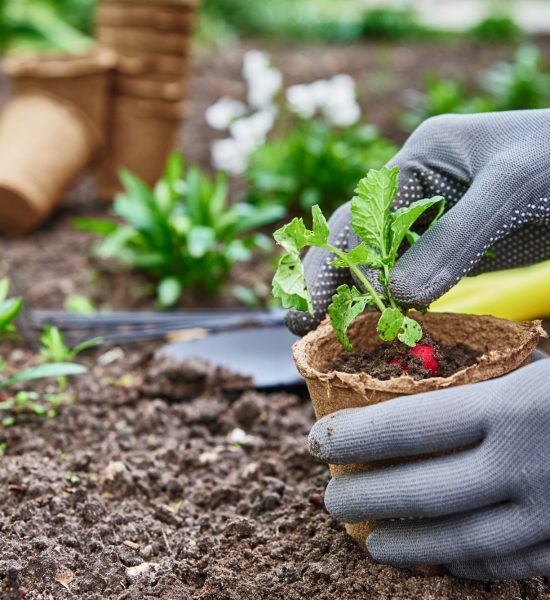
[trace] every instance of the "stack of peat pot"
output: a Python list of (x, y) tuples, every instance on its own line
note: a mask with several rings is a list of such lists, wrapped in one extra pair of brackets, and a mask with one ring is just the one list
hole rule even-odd
[(96, 36), (100, 43), (116, 52), (118, 59), (110, 118), (108, 148), (100, 168), (98, 192), (101, 199), (110, 201), (120, 189), (118, 170), (127, 168), (150, 184), (154, 184), (162, 173), (166, 158), (174, 146), (184, 112), (184, 100), (188, 84), (191, 36), (199, 0), (100, 0), (96, 20)]
[(116, 61), (115, 53), (103, 48), (95, 48), (86, 53), (71, 55), (66, 54), (20, 55), (7, 56), (1, 66), (10, 79), (13, 90), (12, 98), (3, 109), (0, 118), (0, 231), (12, 233), (25, 233), (40, 225), (52, 214), (67, 190), (87, 167), (91, 165), (105, 146), (106, 130), (111, 81)]

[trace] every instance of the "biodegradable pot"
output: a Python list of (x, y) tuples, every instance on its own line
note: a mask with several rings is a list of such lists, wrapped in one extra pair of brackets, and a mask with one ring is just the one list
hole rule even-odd
[(116, 77), (115, 88), (115, 93), (119, 95), (125, 95), (140, 98), (156, 100), (156, 99), (172, 101), (180, 100), (185, 96), (186, 90), (186, 82), (182, 75), (180, 81), (163, 81), (120, 75)]
[[(315, 330), (294, 344), (293, 354), (298, 370), (306, 380), (317, 419), (341, 409), (367, 406), (388, 400), (399, 396), (431, 391), (459, 385), (483, 381), (506, 374), (530, 362), (532, 353), (541, 337), (546, 335), (539, 321), (525, 322), (516, 322), (485, 316), (438, 313), (429, 313), (425, 315), (418, 314), (414, 316), (434, 338), (444, 345), (463, 343), (483, 353), (477, 364), (466, 368), (447, 378), (438, 377), (416, 381), (407, 375), (385, 381), (378, 380), (365, 373), (351, 374), (328, 370), (343, 350), (332, 329), (330, 322), (325, 321)], [(370, 352), (380, 343), (376, 331), (376, 325), (379, 314), (373, 311), (368, 311), (355, 320), (348, 333), (355, 352)], [(404, 462), (396, 460), (340, 466), (329, 464), (331, 475), (374, 469), (383, 465)], [(347, 532), (363, 547), (365, 540), (377, 523), (365, 521), (360, 523), (346, 525)], [(423, 572), (435, 572), (431, 567)]]
[(115, 3), (103, 2), (96, 10), (96, 22), (99, 26), (116, 27), (153, 28), (163, 31), (169, 31), (190, 32), (195, 24), (195, 5), (187, 3), (174, 3), (160, 4), (154, 1), (146, 3)]
[(15, 96), (4, 108), (0, 116), (0, 231), (18, 234), (27, 232), (40, 224), (54, 211), (68, 187), (72, 184), (90, 162), (98, 145), (97, 131), (87, 125), (87, 120), (73, 106), (43, 94)]
[(12, 55), (5, 58), (2, 64), (4, 70), (11, 80), (15, 95), (41, 92), (56, 97), (78, 109), (80, 114), (87, 118), (90, 126), (95, 127), (100, 137), (104, 134), (108, 112), (107, 108), (112, 84), (112, 75), (117, 62), (115, 53), (105, 48), (96, 48), (88, 52), (74, 55), (68, 54)]
[(153, 54), (147, 51), (131, 50), (119, 51), (117, 70), (119, 74), (130, 76), (143, 76), (147, 79), (157, 79), (163, 81), (173, 81), (181, 79), (187, 72), (189, 62), (188, 57), (181, 55), (173, 55)]
[(103, 159), (98, 175), (98, 197), (104, 201), (111, 201), (118, 192), (122, 190), (118, 177), (119, 169), (127, 168), (152, 186), (162, 175), (165, 163), (176, 142), (178, 132), (183, 118), (185, 107), (185, 103), (142, 99), (124, 96), (115, 96), (113, 100), (113, 112), (107, 151)]
[(117, 28), (99, 25), (96, 30), (96, 37), (102, 44), (123, 54), (128, 51), (135, 51), (148, 52), (154, 54), (183, 55), (187, 56), (189, 51), (191, 38), (189, 34), (159, 31), (154, 29), (143, 29), (128, 27), (129, 26)]

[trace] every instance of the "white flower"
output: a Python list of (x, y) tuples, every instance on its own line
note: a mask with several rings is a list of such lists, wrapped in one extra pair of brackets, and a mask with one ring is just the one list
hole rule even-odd
[(317, 96), (311, 85), (304, 84), (300, 84), (289, 87), (286, 92), (286, 97), (290, 110), (299, 116), (304, 119), (309, 119), (313, 117), (317, 111), (318, 107)]
[(250, 147), (242, 142), (233, 138), (226, 138), (228, 139), (218, 140), (213, 143), (211, 150), (213, 166), (217, 169), (224, 171), (236, 176), (241, 175), (246, 169), (248, 165), (248, 160), (250, 152)]
[(223, 97), (206, 110), (205, 117), (207, 122), (213, 129), (224, 130), (228, 128), (232, 121), (244, 115), (246, 111), (246, 107), (243, 103), (228, 97)]
[(321, 108), (323, 115), (328, 122), (333, 125), (343, 127), (355, 124), (361, 117), (361, 108), (357, 102), (355, 84), (353, 78), (348, 75), (340, 74), (325, 82), (325, 87), (324, 98)]
[(253, 78), (271, 68), (269, 55), (264, 52), (257, 50), (251, 50), (245, 54), (243, 65), (243, 76), (247, 81), (253, 79)]
[(265, 142), (267, 135), (273, 128), (276, 114), (274, 110), (263, 109), (248, 117), (239, 119), (233, 122), (230, 127), (230, 133), (234, 138), (252, 150)]
[(283, 80), (281, 72), (271, 66), (269, 56), (261, 51), (254, 50), (247, 53), (244, 59), (243, 74), (247, 82), (248, 88), (248, 102), (253, 108), (262, 109), (272, 105), (275, 97), (282, 87)]

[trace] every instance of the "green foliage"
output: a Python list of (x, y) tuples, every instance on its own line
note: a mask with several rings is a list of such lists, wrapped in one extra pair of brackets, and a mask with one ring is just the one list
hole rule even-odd
[(237, 262), (249, 260), (254, 249), (269, 249), (269, 239), (263, 234), (250, 232), (282, 217), (285, 210), (277, 206), (256, 207), (246, 203), (229, 204), (226, 177), (219, 173), (213, 180), (195, 166), (185, 169), (182, 156), (176, 153), (169, 158), (163, 178), (152, 189), (132, 173), (124, 170), (120, 175), (126, 191), (116, 198), (113, 208), (114, 213), (121, 221), (81, 219), (76, 222), (77, 227), (100, 234), (106, 238), (96, 247), (96, 253), (102, 258), (119, 260), (151, 275), (157, 283), (157, 296), (159, 304), (164, 307), (172, 306), (186, 289), (198, 288), (211, 293), (219, 291), (227, 280), (232, 268)]
[(297, 127), (285, 136), (268, 141), (253, 153), (245, 177), (249, 185), (248, 199), (257, 205), (270, 204), (279, 204), (291, 210), (308, 210), (314, 205), (319, 205), (328, 212), (334, 210), (353, 193), (356, 182), (368, 168), (381, 168), (398, 150), (391, 142), (379, 135), (373, 126), (352, 126), (338, 129), (322, 120), (300, 120)]
[(474, 26), (470, 31), (470, 35), (483, 41), (514, 41), (522, 36), (522, 31), (518, 24), (509, 15), (501, 14), (495, 14), (487, 17)]
[(72, 361), (82, 352), (98, 345), (102, 343), (102, 339), (98, 337), (82, 342), (71, 348), (66, 345), (62, 334), (58, 327), (50, 325), (46, 325), (40, 338), (41, 345), (40, 352), (40, 356), (43, 362), (60, 363)]
[(365, 12), (362, 21), (362, 33), (363, 37), (371, 39), (380, 39), (391, 40), (424, 38), (434, 33), (433, 31), (419, 22), (413, 10), (408, 7), (399, 8), (383, 7), (370, 8)]
[(14, 323), (22, 308), (22, 298), (8, 298), (9, 288), (9, 279), (5, 277), (0, 279), (0, 338), (12, 337), (16, 332), (16, 327)]
[(444, 114), (468, 114), (492, 110), (492, 104), (488, 98), (477, 96), (470, 96), (462, 84), (455, 80), (443, 79), (435, 75), (431, 75), (425, 78), (425, 90), (419, 93), (409, 92), (408, 97), (408, 111), (403, 114), (401, 121), (404, 128), (408, 131), (412, 131), (425, 120), (433, 116)]
[(204, 29), (226, 37), (247, 36), (310, 39), (321, 39), (329, 41), (347, 41), (357, 39), (361, 34), (360, 6), (357, 0), (340, 0), (336, 3), (331, 0), (279, 0), (275, 2), (267, 2), (263, 0), (203, 0), (199, 38), (212, 38), (208, 33), (204, 34)]
[[(350, 269), (364, 291), (344, 285), (339, 287), (328, 310), (335, 333), (346, 350), (351, 350), (351, 344), (346, 332), (353, 320), (369, 306), (375, 306), (381, 313), (377, 330), (381, 339), (390, 341), (396, 338), (412, 348), (422, 337), (422, 330), (418, 322), (408, 316), (405, 310), (399, 306), (389, 291), (389, 276), (397, 258), (399, 247), (419, 218), (431, 209), (436, 211), (434, 221), (440, 216), (444, 208), (444, 199), (439, 196), (414, 202), (392, 213), (391, 208), (397, 193), (399, 168), (371, 169), (358, 185), (351, 206), (352, 221), (351, 225), (363, 243), (347, 254), (329, 243), (329, 227), (319, 207), (312, 207), (312, 229), (308, 230), (301, 218), (297, 218), (274, 233), (275, 240), (285, 251), (281, 257), (273, 282), (273, 295), (280, 299), (284, 307), (314, 313), (311, 295), (307, 287), (299, 252), (306, 247), (324, 248), (335, 255), (334, 266)], [(365, 275), (361, 267), (375, 268), (379, 270), (379, 279), (385, 291), (379, 294)]]
[(49, 378), (66, 378), (67, 376), (83, 374), (87, 371), (84, 366), (72, 363), (60, 363), (56, 364), (43, 364), (19, 372), (9, 377), (3, 377), (1, 373), (7, 367), (3, 363), (0, 368), (0, 419), (0, 424), (6, 427), (13, 425), (21, 416), (32, 415), (45, 418), (51, 418), (55, 417), (58, 407), (70, 401), (70, 396), (63, 393), (51, 393), (41, 394), (37, 392), (21, 390), (11, 394), (9, 388), (21, 383), (33, 380)]
[(95, 0), (4, 0), (0, 5), (0, 50), (14, 49), (19, 50), (56, 50), (76, 52), (88, 49), (93, 41), (86, 35), (91, 33), (92, 25), (92, 18)]
[(512, 63), (502, 62), (496, 64), (482, 75), (478, 91), (470, 95), (458, 81), (443, 79), (433, 75), (426, 79), (424, 93), (409, 93), (409, 111), (402, 116), (402, 123), (405, 129), (412, 130), (429, 117), (447, 113), (466, 114), (484, 112), (544, 108), (550, 104), (550, 75), (541, 68), (541, 54), (535, 46), (522, 46), (518, 50)]
[(550, 101), (550, 75), (541, 68), (541, 52), (534, 46), (527, 45), (519, 48), (517, 52), (513, 63), (498, 63), (483, 75), (481, 86), (484, 91), (489, 95), (493, 110), (503, 111), (508, 110), (547, 108)]

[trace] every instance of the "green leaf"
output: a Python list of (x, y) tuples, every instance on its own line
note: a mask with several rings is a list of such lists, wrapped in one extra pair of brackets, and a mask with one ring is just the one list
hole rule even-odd
[(17, 316), (20, 312), (22, 308), (23, 302), (21, 298), (9, 298), (3, 302), (0, 306), (0, 331), (8, 329), (12, 322)]
[(353, 265), (363, 265), (371, 267), (378, 268), (382, 266), (381, 258), (378, 252), (377, 252), (369, 246), (363, 243), (361, 244), (348, 253), (346, 255), (346, 260), (338, 258), (331, 262), (331, 265), (337, 267), (346, 268)]
[(84, 341), (76, 345), (72, 350), (73, 355), (76, 356), (84, 351), (100, 345), (104, 342), (102, 337), (95, 337)]
[(295, 218), (288, 224), (276, 231), (274, 235), (276, 242), (290, 252), (296, 252), (308, 246), (323, 247), (328, 241), (329, 233), (329, 228), (325, 218), (321, 210), (318, 206), (314, 206), (312, 210), (313, 226), (312, 230), (307, 229), (302, 218)]
[(403, 320), (402, 329), (398, 335), (398, 339), (402, 342), (411, 347), (414, 347), (421, 339), (423, 334), (421, 326), (417, 321), (406, 316), (405, 316)]
[(4, 302), (6, 299), (8, 295), (9, 289), (9, 285), (10, 285), (8, 277), (4, 277), (0, 279), (0, 303)]
[(63, 363), (49, 364), (44, 364), (22, 371), (11, 377), (5, 380), (0, 382), (0, 388), (5, 389), (17, 383), (30, 380), (46, 378), (50, 378), (74, 375), (79, 375), (87, 372), (87, 368), (82, 365), (74, 363)]
[(114, 232), (118, 229), (118, 224), (113, 221), (103, 219), (83, 218), (80, 218), (73, 220), (73, 225), (79, 230), (102, 235), (108, 235)]
[(352, 200), (351, 210), (352, 216), (352, 227), (365, 243), (384, 255), (387, 251), (388, 224), (390, 217), (390, 208), (397, 193), (399, 169), (395, 167), (391, 169), (385, 168), (378, 170), (370, 170), (365, 178), (361, 179), (356, 190), (356, 195)]
[(216, 236), (215, 232), (212, 228), (204, 226), (195, 226), (190, 230), (187, 243), (190, 256), (194, 258), (201, 258), (214, 248), (216, 241)]
[(305, 278), (303, 267), (298, 252), (289, 252), (281, 256), (272, 284), (273, 296), (280, 299), (284, 308), (291, 308), (303, 312), (308, 312), (312, 315), (314, 311), (311, 296), (307, 288)]
[(386, 308), (380, 317), (377, 328), (379, 336), (382, 340), (389, 341), (393, 341), (398, 335), (403, 325), (404, 316), (398, 308)]
[(412, 203), (408, 206), (400, 208), (392, 214), (391, 231), (392, 232), (390, 254), (390, 264), (394, 263), (400, 246), (406, 236), (410, 233), (410, 229), (419, 218), (429, 209), (435, 205), (439, 205), (438, 216), (443, 212), (445, 204), (444, 198), (440, 196), (436, 196), (431, 198), (419, 200)]
[(332, 302), (328, 308), (328, 312), (337, 337), (345, 350), (352, 351), (352, 345), (347, 335), (347, 331), (352, 322), (361, 314), (369, 304), (371, 300), (368, 296), (363, 294), (355, 287), (351, 288), (346, 285), (341, 285), (332, 299)]
[(169, 307), (174, 305), (182, 294), (182, 284), (176, 277), (166, 277), (160, 281), (157, 287), (157, 296), (159, 304), (163, 307)]

